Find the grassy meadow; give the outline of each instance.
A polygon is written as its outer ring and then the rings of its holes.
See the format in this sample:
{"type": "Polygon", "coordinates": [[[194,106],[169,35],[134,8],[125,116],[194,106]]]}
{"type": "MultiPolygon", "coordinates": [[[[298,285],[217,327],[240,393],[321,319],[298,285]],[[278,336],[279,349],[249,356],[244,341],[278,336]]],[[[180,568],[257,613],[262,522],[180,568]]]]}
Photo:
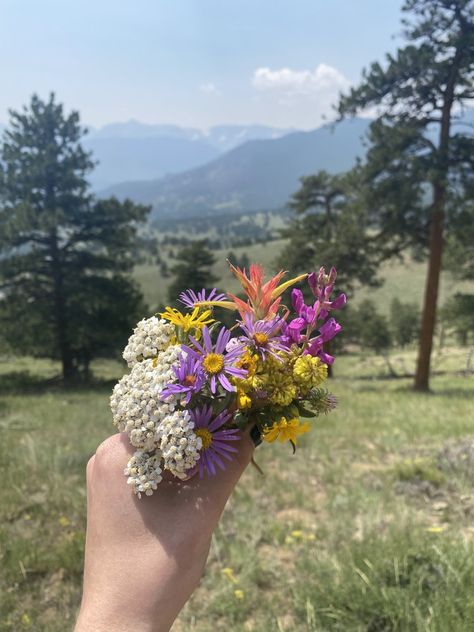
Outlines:
{"type": "MultiPolygon", "coordinates": [[[[433,395],[415,395],[406,379],[388,379],[382,359],[356,355],[340,356],[331,387],[340,400],[339,408],[332,414],[314,421],[314,429],[302,438],[295,457],[287,446],[270,444],[257,449],[256,459],[265,476],[250,466],[232,498],[213,541],[209,562],[202,583],[174,626],[173,631],[340,631],[389,632],[393,631],[468,632],[474,628],[474,379],[458,370],[466,364],[467,349],[448,348],[434,361],[439,373],[433,378],[433,395]]],[[[109,389],[124,369],[119,363],[105,362],[95,364],[96,384],[71,391],[53,381],[59,368],[52,362],[24,358],[13,362],[4,358],[0,365],[0,456],[2,483],[0,490],[0,631],[25,630],[56,632],[71,629],[80,598],[85,519],[84,466],[98,443],[113,431],[108,406],[109,389]]],[[[392,354],[393,365],[413,369],[414,351],[392,354]]]]}
{"type": "MultiPolygon", "coordinates": [[[[379,277],[384,280],[379,288],[362,288],[356,292],[352,302],[356,305],[368,298],[375,301],[379,310],[388,315],[391,301],[395,297],[402,301],[418,304],[421,309],[426,273],[426,262],[417,262],[407,256],[399,261],[395,260],[388,261],[381,265],[379,277]]],[[[148,305],[155,309],[168,301],[167,290],[172,279],[161,275],[158,267],[153,264],[143,264],[136,267],[135,275],[140,284],[148,305]]],[[[286,240],[280,239],[261,244],[232,248],[232,252],[240,259],[246,253],[250,261],[261,263],[269,273],[276,272],[275,261],[286,240]]],[[[239,286],[226,264],[226,258],[229,250],[215,251],[216,263],[212,271],[215,276],[221,280],[219,285],[229,291],[239,291],[239,286]]],[[[439,300],[441,305],[455,292],[472,291],[472,282],[454,282],[449,272],[443,272],[441,280],[439,300]]],[[[168,257],[169,249],[165,249],[164,257],[171,268],[174,260],[168,257]]]]}

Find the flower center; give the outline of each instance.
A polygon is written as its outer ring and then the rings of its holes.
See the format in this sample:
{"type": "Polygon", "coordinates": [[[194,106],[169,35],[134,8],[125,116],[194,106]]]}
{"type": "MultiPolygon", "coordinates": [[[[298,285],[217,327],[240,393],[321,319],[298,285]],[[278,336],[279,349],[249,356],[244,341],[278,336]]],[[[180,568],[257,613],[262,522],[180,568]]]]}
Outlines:
{"type": "Polygon", "coordinates": [[[263,347],[267,345],[269,339],[267,335],[267,334],[259,332],[258,332],[253,335],[253,338],[257,346],[263,347]]]}
{"type": "Polygon", "coordinates": [[[196,381],[196,376],[191,374],[189,375],[188,375],[184,378],[183,383],[186,386],[194,386],[194,385],[196,381]]]}
{"type": "Polygon", "coordinates": [[[200,428],[195,431],[196,436],[200,437],[202,441],[202,449],[206,449],[211,445],[213,440],[212,435],[212,434],[208,429],[204,428],[200,428]]]}
{"type": "Polygon", "coordinates": [[[224,367],[224,355],[214,353],[210,353],[206,355],[203,361],[203,366],[206,371],[210,374],[214,375],[219,373],[224,367]]]}

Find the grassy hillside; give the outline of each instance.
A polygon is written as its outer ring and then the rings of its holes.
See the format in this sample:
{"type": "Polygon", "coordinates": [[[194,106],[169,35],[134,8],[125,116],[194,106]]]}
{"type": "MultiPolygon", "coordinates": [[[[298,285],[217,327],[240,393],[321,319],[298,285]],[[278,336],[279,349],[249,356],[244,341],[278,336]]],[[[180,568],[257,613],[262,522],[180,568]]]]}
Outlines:
{"type": "MultiPolygon", "coordinates": [[[[354,306],[369,298],[375,302],[381,312],[388,313],[392,299],[397,296],[402,302],[414,302],[421,307],[423,298],[426,270],[426,262],[416,262],[407,257],[403,261],[393,260],[382,265],[380,269],[380,277],[385,282],[379,287],[374,289],[365,287],[356,291],[352,299],[354,306]]],[[[154,307],[167,300],[167,288],[170,282],[170,278],[164,278],[160,275],[158,267],[153,265],[141,265],[136,268],[136,276],[144,292],[148,304],[154,307]]],[[[256,244],[240,248],[231,248],[238,258],[246,252],[250,261],[263,264],[268,273],[276,271],[274,263],[285,241],[280,239],[263,244],[256,244]]],[[[225,261],[228,253],[228,249],[215,252],[217,262],[213,270],[214,274],[221,280],[220,287],[233,291],[238,289],[238,285],[229,270],[225,261]]],[[[474,292],[474,282],[453,282],[452,275],[445,271],[442,275],[440,291],[440,306],[450,296],[457,291],[474,292]]],[[[167,262],[172,266],[172,260],[167,262]]]]}
{"type": "MultiPolygon", "coordinates": [[[[474,387],[472,379],[454,372],[466,351],[453,349],[444,353],[443,368],[447,373],[433,378],[434,396],[419,396],[409,390],[406,380],[387,381],[377,358],[350,356],[339,359],[332,387],[340,402],[338,411],[315,422],[313,430],[303,437],[294,457],[286,445],[265,445],[257,449],[256,458],[265,475],[249,467],[229,504],[214,539],[204,579],[173,629],[179,631],[288,632],[392,631],[471,632],[474,619],[474,557],[472,517],[474,513],[474,387]]],[[[0,364],[0,461],[2,484],[0,488],[0,631],[62,632],[72,626],[80,598],[85,519],[84,466],[98,443],[113,431],[107,403],[113,379],[124,369],[113,362],[94,366],[102,381],[92,388],[70,391],[43,382],[59,370],[53,363],[24,359],[9,363],[4,358],[0,364]]],[[[392,361],[411,364],[414,354],[397,354],[392,361]]]]}

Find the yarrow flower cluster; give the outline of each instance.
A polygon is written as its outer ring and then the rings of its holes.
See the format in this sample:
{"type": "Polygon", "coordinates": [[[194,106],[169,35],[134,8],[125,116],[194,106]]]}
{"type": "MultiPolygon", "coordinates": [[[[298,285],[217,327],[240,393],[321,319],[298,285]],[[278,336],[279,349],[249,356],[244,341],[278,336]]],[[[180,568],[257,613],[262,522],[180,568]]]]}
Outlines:
{"type": "Polygon", "coordinates": [[[249,272],[230,266],[241,284],[247,299],[220,293],[216,289],[195,291],[191,289],[181,293],[179,300],[189,310],[185,313],[170,305],[160,314],[138,322],[122,355],[130,370],[114,387],[110,402],[114,423],[118,430],[126,433],[136,450],[124,471],[128,483],[139,497],[154,494],[166,471],[182,481],[198,473],[200,477],[217,475],[237,451],[242,432],[251,427],[251,435],[270,442],[290,443],[294,451],[299,437],[311,429],[310,421],[301,421],[302,416],[310,419],[329,412],[336,406],[336,400],[323,386],[327,376],[327,366],[335,359],[328,353],[327,344],[342,328],[329,313],[344,306],[346,299],[344,294],[331,298],[336,278],[336,271],[303,274],[284,282],[284,271],[265,282],[262,267],[251,264],[249,272]],[[236,310],[240,316],[231,329],[227,329],[214,319],[214,307],[236,310]],[[306,279],[311,300],[307,305],[302,289],[293,289],[291,296],[293,311],[281,304],[283,291],[306,279]]]}

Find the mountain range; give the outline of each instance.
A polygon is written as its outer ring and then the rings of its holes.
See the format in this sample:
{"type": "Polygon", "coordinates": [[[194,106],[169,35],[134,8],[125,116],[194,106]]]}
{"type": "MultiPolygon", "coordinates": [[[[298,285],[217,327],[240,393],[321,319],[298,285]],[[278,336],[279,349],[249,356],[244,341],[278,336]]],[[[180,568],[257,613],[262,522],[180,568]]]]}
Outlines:
{"type": "Polygon", "coordinates": [[[98,129],[90,129],[83,142],[84,146],[92,152],[97,164],[89,179],[94,189],[98,190],[123,181],[155,179],[171,174],[185,171],[204,164],[224,153],[249,140],[278,138],[292,131],[291,129],[281,129],[260,125],[221,125],[212,127],[207,131],[170,125],[151,125],[132,120],[125,123],[113,123],[98,129]]]}
{"type": "Polygon", "coordinates": [[[268,210],[282,208],[299,185],[299,179],[320,169],[325,169],[330,172],[339,172],[349,169],[354,163],[355,159],[364,153],[362,138],[368,128],[369,120],[357,118],[341,122],[336,126],[325,126],[309,132],[293,132],[278,138],[253,140],[244,143],[202,166],[158,179],[126,182],[105,189],[101,195],[116,195],[122,199],[128,196],[135,201],[153,205],[152,218],[174,217],[179,214],[181,218],[202,215],[209,215],[227,210],[236,211],[268,210]]]}

